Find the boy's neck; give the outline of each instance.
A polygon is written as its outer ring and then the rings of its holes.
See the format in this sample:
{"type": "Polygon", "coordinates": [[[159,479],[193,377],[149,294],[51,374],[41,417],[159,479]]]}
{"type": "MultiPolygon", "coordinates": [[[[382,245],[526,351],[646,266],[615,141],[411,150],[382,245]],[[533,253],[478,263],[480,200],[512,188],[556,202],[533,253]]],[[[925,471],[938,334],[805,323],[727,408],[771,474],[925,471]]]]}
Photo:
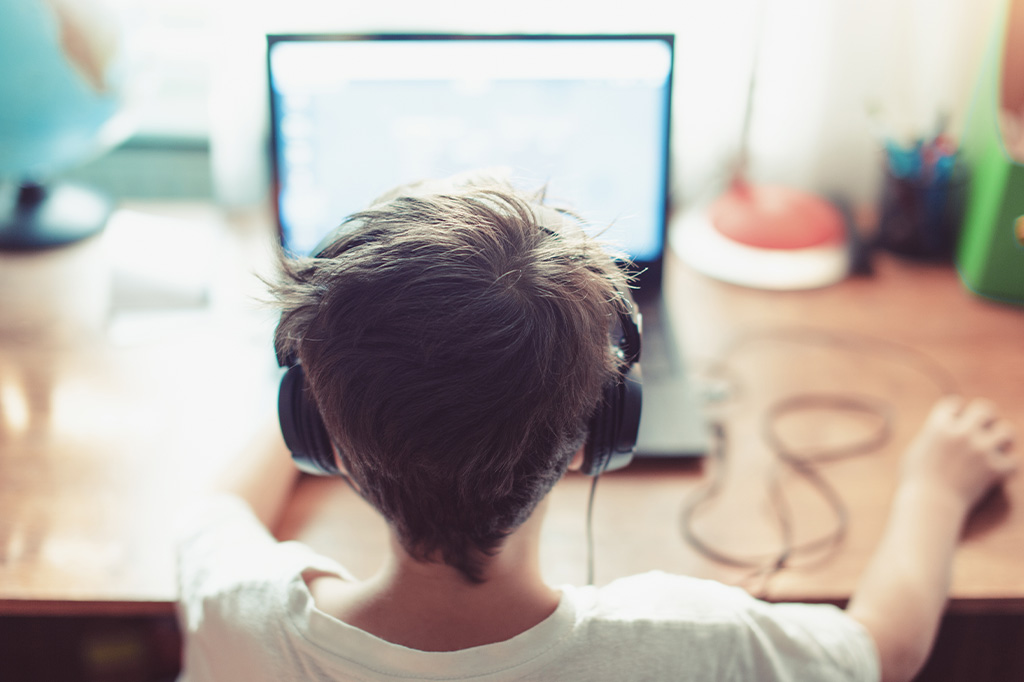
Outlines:
{"type": "Polygon", "coordinates": [[[535,513],[529,521],[507,538],[501,550],[485,563],[485,582],[478,584],[469,582],[458,570],[441,563],[423,563],[412,559],[392,537],[390,557],[376,576],[360,583],[318,579],[310,584],[318,608],[343,621],[389,642],[425,651],[452,651],[506,640],[538,624],[553,613],[559,604],[560,593],[544,583],[539,566],[539,527],[543,513],[535,513]]]}

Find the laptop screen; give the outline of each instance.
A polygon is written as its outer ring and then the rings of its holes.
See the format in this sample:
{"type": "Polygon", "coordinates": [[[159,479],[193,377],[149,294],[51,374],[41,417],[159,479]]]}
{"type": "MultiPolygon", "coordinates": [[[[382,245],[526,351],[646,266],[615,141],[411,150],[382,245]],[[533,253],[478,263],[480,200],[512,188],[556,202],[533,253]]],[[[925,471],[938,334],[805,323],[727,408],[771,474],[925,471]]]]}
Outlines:
{"type": "Polygon", "coordinates": [[[268,56],[276,207],[283,246],[293,254],[307,254],[341,221],[396,185],[480,169],[497,169],[523,190],[545,187],[548,199],[579,212],[609,242],[641,266],[660,263],[666,233],[673,36],[340,35],[336,36],[268,35],[268,56]]]}

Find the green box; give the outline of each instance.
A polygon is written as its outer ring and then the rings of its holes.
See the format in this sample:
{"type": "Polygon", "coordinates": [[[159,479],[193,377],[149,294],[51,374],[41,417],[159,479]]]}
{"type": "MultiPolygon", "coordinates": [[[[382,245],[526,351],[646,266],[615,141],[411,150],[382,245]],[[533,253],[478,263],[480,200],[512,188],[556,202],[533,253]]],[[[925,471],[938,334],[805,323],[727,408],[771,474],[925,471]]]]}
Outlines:
{"type": "Polygon", "coordinates": [[[979,296],[1024,305],[1024,165],[1008,153],[1001,132],[999,119],[1001,107],[1024,107],[1024,102],[1006,102],[1007,97],[1020,99],[1018,81],[1024,78],[1024,53],[1019,48],[1024,38],[1024,0],[1009,0],[1005,6],[992,48],[983,65],[961,146],[961,153],[970,173],[967,201],[956,256],[957,269],[964,285],[979,296]]]}

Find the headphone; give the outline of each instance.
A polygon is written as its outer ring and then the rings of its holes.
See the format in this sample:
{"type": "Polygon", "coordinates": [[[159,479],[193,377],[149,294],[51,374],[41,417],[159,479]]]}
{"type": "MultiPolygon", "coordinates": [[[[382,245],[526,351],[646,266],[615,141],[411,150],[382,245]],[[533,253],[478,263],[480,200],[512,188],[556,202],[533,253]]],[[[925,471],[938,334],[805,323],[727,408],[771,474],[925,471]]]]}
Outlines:
{"type": "MultiPolygon", "coordinates": [[[[620,293],[620,305],[610,333],[613,350],[620,364],[620,372],[604,386],[601,400],[589,421],[581,473],[592,476],[625,467],[631,462],[636,446],[642,407],[642,376],[639,361],[640,357],[642,318],[629,292],[623,289],[620,293]]],[[[279,358],[279,364],[287,369],[281,380],[278,399],[278,412],[282,435],[296,465],[303,472],[316,475],[345,475],[338,466],[330,437],[306,380],[303,368],[296,356],[279,358]]],[[[324,250],[319,246],[315,251],[318,257],[324,250]]]]}
{"type": "Polygon", "coordinates": [[[635,451],[642,408],[642,375],[639,361],[640,357],[642,318],[628,291],[623,291],[621,300],[624,305],[619,311],[611,333],[612,345],[621,367],[620,373],[604,386],[601,400],[589,422],[581,473],[591,476],[598,476],[602,473],[623,468],[631,462],[635,451]]]}

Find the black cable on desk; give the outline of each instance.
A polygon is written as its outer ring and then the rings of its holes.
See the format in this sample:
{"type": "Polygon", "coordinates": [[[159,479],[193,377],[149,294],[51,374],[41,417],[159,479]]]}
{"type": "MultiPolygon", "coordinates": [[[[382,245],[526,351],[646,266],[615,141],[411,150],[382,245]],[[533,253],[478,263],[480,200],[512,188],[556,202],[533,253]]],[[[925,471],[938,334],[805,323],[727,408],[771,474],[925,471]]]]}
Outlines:
{"type": "MultiPolygon", "coordinates": [[[[728,461],[728,439],[726,425],[718,420],[711,424],[712,445],[710,454],[716,464],[711,480],[684,505],[681,521],[683,537],[696,551],[718,563],[751,571],[751,576],[767,578],[792,564],[793,558],[811,556],[825,561],[842,542],[848,529],[848,511],[839,493],[817,470],[821,464],[874,452],[884,446],[891,438],[893,417],[890,404],[880,399],[848,392],[806,392],[788,396],[772,403],[761,418],[761,437],[782,465],[805,480],[823,499],[834,517],[832,530],[819,537],[800,543],[794,543],[790,511],[786,495],[776,475],[769,482],[769,500],[780,531],[780,549],[771,555],[740,555],[723,551],[699,536],[693,528],[694,515],[720,494],[728,461]],[[859,413],[876,417],[879,425],[863,439],[841,445],[800,451],[788,445],[778,432],[777,423],[784,416],[805,411],[823,409],[859,413]]],[[[914,368],[931,380],[943,394],[957,393],[955,380],[947,370],[923,353],[907,346],[862,335],[837,333],[806,327],[787,327],[759,331],[744,335],[731,345],[717,365],[717,370],[727,376],[732,374],[729,365],[732,355],[752,343],[768,340],[828,347],[895,361],[900,365],[914,368]]],[[[734,389],[739,387],[733,375],[734,389]]]]}

